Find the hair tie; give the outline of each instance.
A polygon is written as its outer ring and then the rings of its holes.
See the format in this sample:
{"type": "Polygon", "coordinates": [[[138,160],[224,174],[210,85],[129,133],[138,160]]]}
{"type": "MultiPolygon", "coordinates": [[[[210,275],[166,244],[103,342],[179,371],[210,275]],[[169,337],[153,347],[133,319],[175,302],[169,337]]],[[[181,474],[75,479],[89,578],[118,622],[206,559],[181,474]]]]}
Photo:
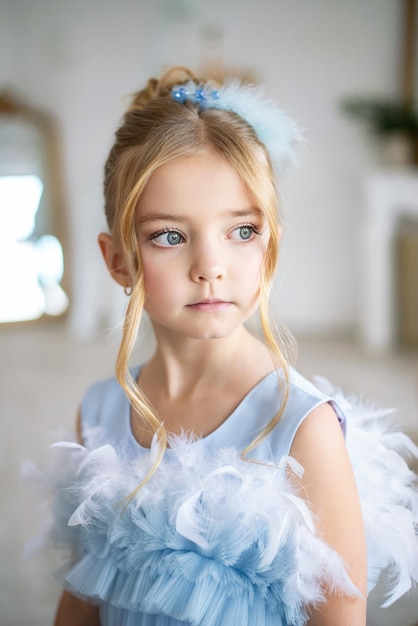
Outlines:
{"type": "Polygon", "coordinates": [[[281,174],[289,164],[296,162],[296,147],[304,140],[301,131],[297,124],[282,110],[273,102],[267,99],[261,89],[252,85],[242,83],[237,79],[228,79],[222,87],[216,88],[210,83],[196,83],[192,81],[182,84],[177,84],[172,87],[171,94],[172,98],[180,103],[191,102],[201,109],[216,109],[234,112],[247,122],[254,130],[258,138],[265,146],[277,173],[281,174]]]}

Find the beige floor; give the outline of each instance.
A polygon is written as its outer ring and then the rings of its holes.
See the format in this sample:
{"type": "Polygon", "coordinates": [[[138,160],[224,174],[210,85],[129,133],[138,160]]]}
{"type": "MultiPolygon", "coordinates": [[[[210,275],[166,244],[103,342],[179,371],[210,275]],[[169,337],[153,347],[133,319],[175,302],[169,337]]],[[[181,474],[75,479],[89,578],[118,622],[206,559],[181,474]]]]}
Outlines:
{"type": "MultiPolygon", "coordinates": [[[[69,338],[61,325],[0,328],[0,429],[1,498],[3,513],[0,518],[0,626],[47,626],[51,623],[59,590],[50,573],[59,563],[59,556],[50,552],[45,552],[23,563],[21,559],[22,548],[37,529],[37,517],[30,495],[22,485],[20,470],[21,461],[29,458],[40,462],[47,446],[63,429],[71,427],[79,399],[85,388],[92,380],[112,372],[112,366],[116,348],[117,336],[104,334],[96,340],[82,342],[69,338]]],[[[318,373],[330,378],[345,389],[364,394],[384,405],[398,407],[402,426],[416,438],[418,431],[418,352],[400,353],[390,356],[380,357],[367,355],[354,344],[340,340],[311,340],[300,341],[298,367],[307,377],[318,373]]],[[[411,626],[418,623],[418,593],[415,591],[385,612],[375,608],[376,601],[372,598],[369,609],[368,626],[411,626]]]]}

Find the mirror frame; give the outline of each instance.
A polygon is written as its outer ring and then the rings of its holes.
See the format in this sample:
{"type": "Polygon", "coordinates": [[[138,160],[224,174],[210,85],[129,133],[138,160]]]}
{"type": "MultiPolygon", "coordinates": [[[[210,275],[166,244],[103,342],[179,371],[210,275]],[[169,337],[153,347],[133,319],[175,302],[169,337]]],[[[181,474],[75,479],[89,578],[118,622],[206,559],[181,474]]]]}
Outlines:
{"type": "Polygon", "coordinates": [[[0,323],[0,329],[12,326],[32,325],[40,323],[62,321],[69,313],[72,303],[70,272],[70,261],[68,235],[68,230],[65,218],[67,214],[65,199],[61,144],[57,124],[51,115],[27,104],[10,91],[0,89],[0,114],[3,118],[8,116],[13,120],[20,119],[36,127],[39,131],[43,139],[44,150],[43,161],[45,165],[44,170],[44,187],[47,191],[47,220],[49,225],[47,234],[51,234],[59,240],[62,247],[64,259],[64,274],[60,284],[67,295],[69,300],[69,305],[65,312],[57,316],[49,315],[45,313],[36,319],[0,323]]]}

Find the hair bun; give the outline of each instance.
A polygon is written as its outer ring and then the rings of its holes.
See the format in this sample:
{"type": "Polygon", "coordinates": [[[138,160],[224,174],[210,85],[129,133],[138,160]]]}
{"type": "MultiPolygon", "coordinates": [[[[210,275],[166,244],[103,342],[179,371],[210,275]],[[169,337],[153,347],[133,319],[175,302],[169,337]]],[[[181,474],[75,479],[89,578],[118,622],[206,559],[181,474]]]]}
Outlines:
{"type": "Polygon", "coordinates": [[[160,79],[153,78],[149,79],[145,87],[141,90],[133,94],[132,100],[127,112],[143,108],[150,102],[156,98],[161,97],[171,97],[171,90],[174,85],[193,81],[197,83],[202,81],[196,77],[192,71],[187,68],[181,66],[177,66],[169,69],[162,75],[160,79]]]}

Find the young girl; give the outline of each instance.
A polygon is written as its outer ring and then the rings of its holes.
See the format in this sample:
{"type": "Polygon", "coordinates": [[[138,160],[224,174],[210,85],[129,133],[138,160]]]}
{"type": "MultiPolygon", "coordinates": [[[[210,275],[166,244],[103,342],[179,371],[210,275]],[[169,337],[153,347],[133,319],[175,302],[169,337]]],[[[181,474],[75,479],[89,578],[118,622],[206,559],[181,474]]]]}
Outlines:
{"type": "Polygon", "coordinates": [[[367,585],[366,534],[372,585],[385,565],[394,561],[391,551],[396,541],[397,562],[392,600],[411,586],[411,577],[417,579],[417,549],[412,510],[417,503],[412,474],[395,451],[390,449],[391,467],[385,475],[380,468],[383,439],[373,441],[380,425],[364,443],[361,417],[346,419],[351,410],[309,383],[288,366],[269,323],[268,298],[278,255],[280,233],[275,182],[301,136],[295,124],[255,88],[230,81],[220,87],[197,79],[187,69],[175,68],[136,94],[119,130],[105,167],[106,213],[110,232],[99,235],[99,245],[109,271],[129,297],[115,377],[95,384],[83,398],[78,421],[79,442],[57,444],[56,489],[54,540],[73,547],[73,557],[59,574],[64,586],[55,625],[150,626],[202,625],[206,626],[365,625],[367,585]],[[158,344],[153,356],[138,368],[128,365],[144,310],[150,317],[158,344]],[[368,497],[364,450],[375,466],[375,490],[368,497]],[[385,545],[375,542],[368,523],[380,512],[385,545]],[[248,331],[245,323],[258,313],[264,336],[263,342],[248,331]],[[350,447],[361,454],[355,476],[348,451],[350,447]],[[397,510],[402,527],[398,530],[392,514],[397,510]],[[396,473],[396,485],[388,484],[396,473]]]}

